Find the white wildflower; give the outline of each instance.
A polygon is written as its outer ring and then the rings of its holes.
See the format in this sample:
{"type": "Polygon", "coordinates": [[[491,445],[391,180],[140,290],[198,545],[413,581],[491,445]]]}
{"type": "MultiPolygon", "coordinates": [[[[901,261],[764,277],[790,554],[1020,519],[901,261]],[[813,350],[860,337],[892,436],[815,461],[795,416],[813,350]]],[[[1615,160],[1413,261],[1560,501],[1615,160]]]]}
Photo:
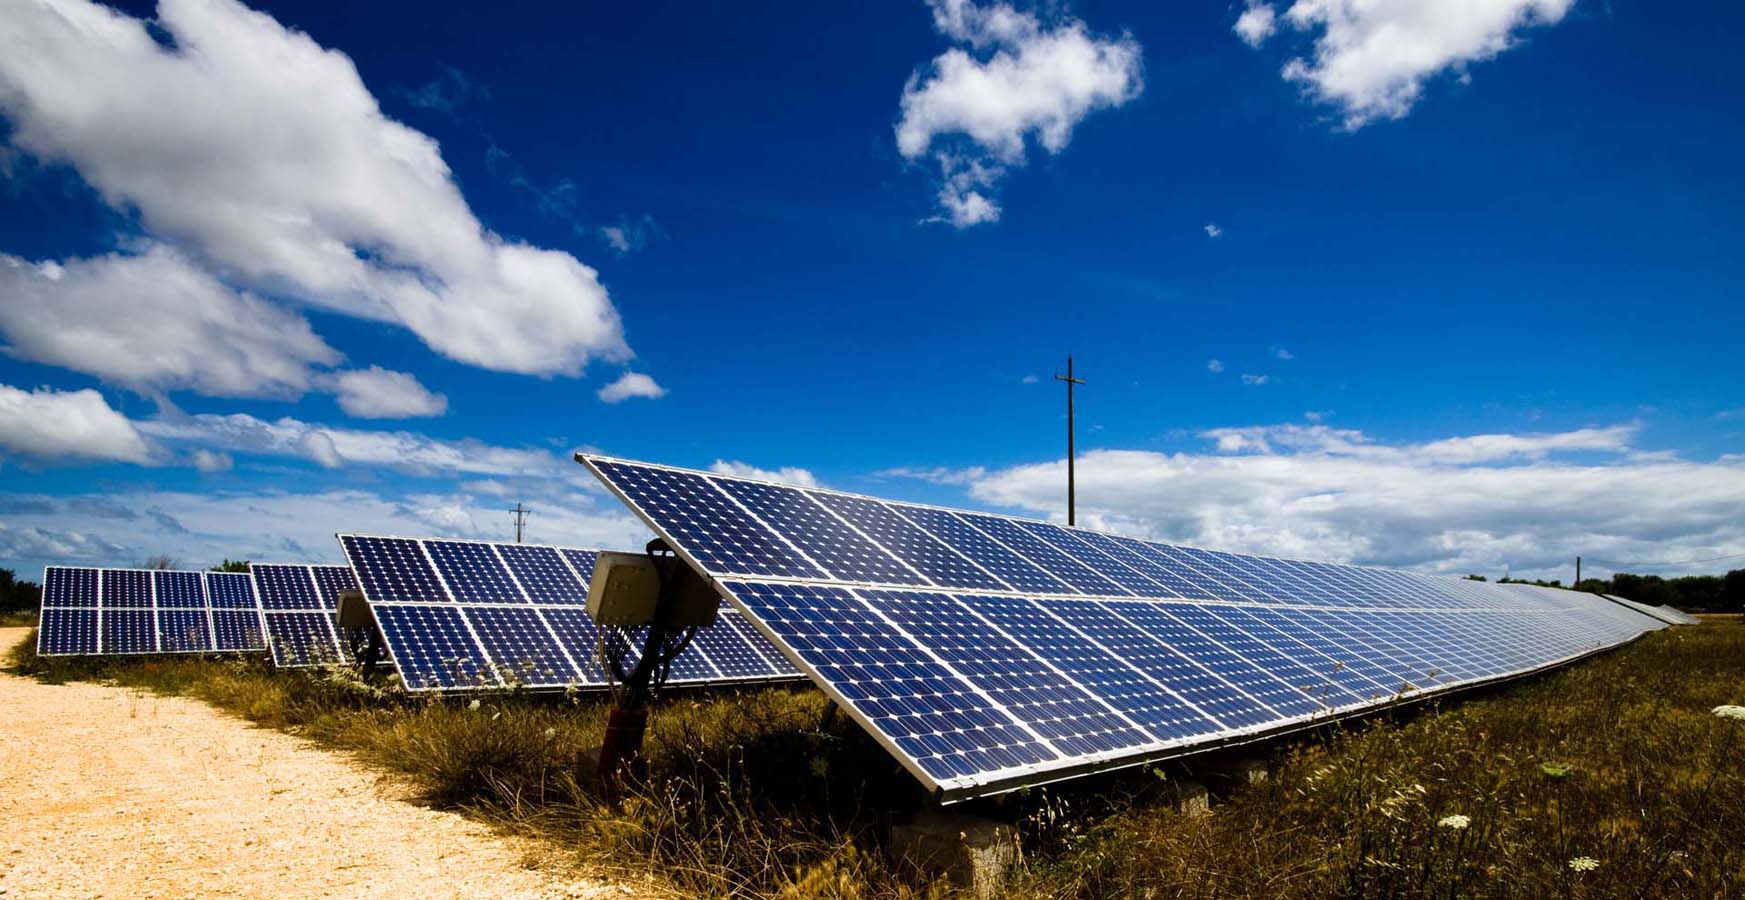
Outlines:
{"type": "Polygon", "coordinates": [[[1579,872],[1586,872],[1596,870],[1599,866],[1599,861],[1591,857],[1580,856],[1571,859],[1568,864],[1570,869],[1579,872]]]}
{"type": "Polygon", "coordinates": [[[481,701],[475,698],[468,705],[469,710],[478,710],[481,706],[481,701]]]}
{"type": "Polygon", "coordinates": [[[1460,814],[1452,814],[1441,819],[1438,823],[1439,826],[1456,830],[1462,830],[1468,828],[1471,821],[1468,816],[1460,814]]]}
{"type": "Polygon", "coordinates": [[[549,741],[554,739],[557,733],[555,727],[549,727],[544,730],[544,738],[549,741]]]}
{"type": "Polygon", "coordinates": [[[1723,705],[1715,707],[1712,711],[1713,715],[1719,717],[1740,720],[1745,720],[1745,706],[1733,705],[1723,705]]]}

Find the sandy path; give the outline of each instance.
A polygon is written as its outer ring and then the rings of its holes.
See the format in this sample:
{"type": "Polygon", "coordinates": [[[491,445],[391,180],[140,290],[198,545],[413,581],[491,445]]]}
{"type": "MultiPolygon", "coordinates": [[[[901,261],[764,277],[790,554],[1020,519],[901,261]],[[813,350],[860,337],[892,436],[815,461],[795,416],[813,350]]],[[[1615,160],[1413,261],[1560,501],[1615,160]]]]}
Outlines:
{"type": "MultiPolygon", "coordinates": [[[[287,735],[249,726],[190,699],[153,697],[126,689],[87,684],[51,685],[0,673],[0,898],[184,897],[363,898],[563,898],[620,896],[629,892],[527,866],[529,847],[495,835],[477,823],[386,797],[380,780],[354,764],[287,735]]],[[[0,629],[0,650],[22,640],[24,629],[0,629]]]]}

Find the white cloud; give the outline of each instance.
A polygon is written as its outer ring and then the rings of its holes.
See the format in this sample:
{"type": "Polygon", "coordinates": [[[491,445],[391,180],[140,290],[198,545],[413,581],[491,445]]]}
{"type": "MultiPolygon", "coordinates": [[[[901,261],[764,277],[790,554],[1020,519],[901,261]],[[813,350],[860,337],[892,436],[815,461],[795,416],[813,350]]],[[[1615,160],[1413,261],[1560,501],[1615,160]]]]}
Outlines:
{"type": "Polygon", "coordinates": [[[109,406],[100,393],[92,389],[61,391],[45,388],[29,391],[0,384],[0,451],[42,462],[123,462],[150,464],[154,459],[154,449],[126,417],[109,406]]]}
{"type": "Polygon", "coordinates": [[[385,431],[341,428],[309,423],[288,417],[269,422],[246,414],[203,414],[191,416],[163,417],[134,423],[140,432],[165,443],[239,454],[287,457],[313,462],[324,467],[367,466],[387,467],[431,476],[459,474],[568,476],[572,467],[548,451],[502,447],[473,440],[449,441],[407,431],[385,431]]]}
{"type": "Polygon", "coordinates": [[[411,374],[389,370],[373,365],[366,369],[338,373],[333,379],[340,406],[348,415],[359,418],[405,418],[439,416],[447,411],[448,403],[445,395],[429,391],[411,374]]]}
{"type": "Polygon", "coordinates": [[[1004,2],[983,6],[964,0],[931,0],[935,27],[942,35],[969,48],[954,47],[937,56],[926,68],[912,74],[904,89],[896,135],[899,152],[911,161],[931,154],[940,169],[939,219],[960,228],[998,220],[1001,207],[988,194],[1009,170],[1024,164],[1026,143],[1032,139],[1051,155],[1064,151],[1078,122],[1097,109],[1120,107],[1142,91],[1141,48],[1130,36],[1107,38],[1092,35],[1082,21],[1068,18],[1049,24],[1004,2]]]}
{"type": "Polygon", "coordinates": [[[1304,419],[1312,423],[1318,424],[1324,421],[1329,414],[1327,411],[1309,410],[1304,412],[1304,419]]]}
{"type": "Polygon", "coordinates": [[[187,389],[214,396],[295,398],[311,387],[313,367],[337,364],[340,355],[314,334],[306,320],[248,293],[232,290],[171,248],[154,244],[133,255],[120,254],[37,264],[0,253],[0,328],[8,342],[6,351],[14,356],[84,372],[142,393],[187,389]]]}
{"type": "Polygon", "coordinates": [[[577,374],[591,359],[628,359],[619,317],[595,272],[569,254],[508,240],[484,228],[465,203],[432,138],[385,117],[348,57],[231,0],[162,0],[153,25],[166,40],[159,42],[145,22],[86,0],[11,5],[0,39],[0,110],[11,123],[11,145],[47,162],[71,164],[113,207],[138,214],[148,232],[181,246],[230,281],[352,315],[404,325],[437,352],[470,365],[520,373],[577,374]]]}
{"type": "Polygon", "coordinates": [[[1024,376],[1020,380],[1022,384],[1036,384],[1040,382],[1039,376],[1033,374],[1024,376]]]}
{"type": "MultiPolygon", "coordinates": [[[[1447,70],[1464,77],[1469,64],[1490,60],[1517,43],[1516,31],[1560,22],[1575,0],[1296,0],[1285,13],[1285,19],[1296,31],[1317,32],[1312,59],[1291,58],[1283,68],[1284,78],[1301,84],[1311,97],[1339,108],[1346,129],[1357,129],[1374,120],[1403,117],[1421,97],[1426,81],[1447,70]]],[[[1240,19],[1237,32],[1252,45],[1257,44],[1241,31],[1240,19]]]]}
{"type": "Polygon", "coordinates": [[[1251,374],[1245,373],[1240,376],[1243,384],[1253,386],[1259,386],[1266,385],[1270,380],[1270,376],[1262,374],[1251,374]]]}
{"type": "Polygon", "coordinates": [[[818,481],[809,470],[797,467],[783,467],[773,470],[760,468],[741,461],[716,460],[710,467],[710,471],[720,474],[760,480],[778,482],[810,487],[818,486],[818,481]]]}
{"type": "MultiPolygon", "coordinates": [[[[505,540],[513,536],[511,521],[500,499],[459,489],[399,495],[352,489],[299,493],[270,491],[185,493],[144,490],[119,494],[60,496],[0,493],[0,557],[28,572],[50,562],[95,565],[132,565],[152,554],[165,553],[190,566],[210,566],[226,558],[295,562],[344,562],[334,533],[340,531],[505,540]]],[[[552,493],[529,520],[528,541],[586,547],[640,549],[651,536],[643,525],[616,500],[597,494],[568,491],[552,493]]]]}
{"type": "Polygon", "coordinates": [[[1257,48],[1276,32],[1276,12],[1270,4],[1252,4],[1240,15],[1235,24],[1233,30],[1248,46],[1257,48]]]}
{"type": "Polygon", "coordinates": [[[609,404],[615,404],[631,398],[660,398],[666,394],[666,390],[655,382],[650,376],[641,373],[627,372],[598,392],[599,399],[609,404]]]}
{"type": "Polygon", "coordinates": [[[230,454],[200,449],[196,449],[191,456],[191,460],[195,468],[201,472],[212,473],[227,471],[234,467],[234,459],[230,454]]]}
{"type": "Polygon", "coordinates": [[[599,229],[600,238],[620,257],[642,249],[651,242],[665,237],[665,232],[651,216],[645,214],[637,219],[622,219],[616,224],[605,226],[599,229]]]}
{"type": "Polygon", "coordinates": [[[1210,238],[1216,239],[1223,234],[1223,230],[1214,223],[1209,223],[1202,227],[1206,235],[1210,238]]]}
{"type": "Polygon", "coordinates": [[[919,480],[934,484],[945,485],[965,485],[974,483],[986,477],[988,470],[980,465],[963,468],[939,467],[900,467],[883,470],[874,474],[878,477],[902,478],[919,480]]]}
{"type": "MultiPolygon", "coordinates": [[[[1356,431],[1290,425],[1210,430],[1211,453],[1094,450],[1077,461],[1079,519],[1121,532],[1207,547],[1321,560],[1369,562],[1457,574],[1475,572],[1567,577],[1575,555],[1616,562],[1698,559],[1745,552],[1745,456],[1725,456],[1706,462],[1633,452],[1634,425],[1547,434],[1463,436],[1416,444],[1384,444],[1356,431]]],[[[1059,516],[1064,460],[999,470],[976,482],[970,493],[983,502],[1059,516]]]]}
{"type": "Polygon", "coordinates": [[[1212,373],[1220,373],[1224,371],[1224,364],[1218,359],[1215,358],[1207,360],[1206,366],[1208,371],[1212,373]]]}
{"type": "Polygon", "coordinates": [[[1295,359],[1295,354],[1283,347],[1274,347],[1273,352],[1274,356],[1280,360],[1291,360],[1295,359]]]}

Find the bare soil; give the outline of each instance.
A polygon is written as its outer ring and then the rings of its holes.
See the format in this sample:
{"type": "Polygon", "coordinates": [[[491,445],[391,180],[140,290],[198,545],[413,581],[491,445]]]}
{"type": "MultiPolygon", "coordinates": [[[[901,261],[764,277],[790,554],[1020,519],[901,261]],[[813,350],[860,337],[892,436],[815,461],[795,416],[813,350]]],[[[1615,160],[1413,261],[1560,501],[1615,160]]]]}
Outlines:
{"type": "MultiPolygon", "coordinates": [[[[500,836],[458,815],[397,800],[393,786],[350,761],[290,736],[256,728],[190,699],[147,695],[123,688],[79,683],[54,685],[0,673],[0,898],[186,897],[271,898],[582,898],[630,896],[631,888],[579,877],[556,860],[542,859],[535,845],[500,836]]],[[[27,629],[0,628],[0,649],[22,640],[27,629]]]]}

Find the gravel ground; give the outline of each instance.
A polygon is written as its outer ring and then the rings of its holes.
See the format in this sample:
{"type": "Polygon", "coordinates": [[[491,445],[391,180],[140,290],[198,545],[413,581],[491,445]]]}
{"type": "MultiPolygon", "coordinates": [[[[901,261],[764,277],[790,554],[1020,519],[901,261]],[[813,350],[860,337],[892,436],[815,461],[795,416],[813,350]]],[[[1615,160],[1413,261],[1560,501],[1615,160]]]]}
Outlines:
{"type": "MultiPolygon", "coordinates": [[[[281,733],[259,729],[186,698],[158,697],[122,688],[79,683],[52,685],[0,673],[0,898],[123,898],[243,897],[302,898],[582,898],[630,896],[628,888],[577,878],[558,865],[537,866],[532,845],[505,839],[462,817],[401,802],[383,781],[348,760],[281,733]]],[[[0,649],[22,640],[25,629],[0,629],[0,649]]]]}

